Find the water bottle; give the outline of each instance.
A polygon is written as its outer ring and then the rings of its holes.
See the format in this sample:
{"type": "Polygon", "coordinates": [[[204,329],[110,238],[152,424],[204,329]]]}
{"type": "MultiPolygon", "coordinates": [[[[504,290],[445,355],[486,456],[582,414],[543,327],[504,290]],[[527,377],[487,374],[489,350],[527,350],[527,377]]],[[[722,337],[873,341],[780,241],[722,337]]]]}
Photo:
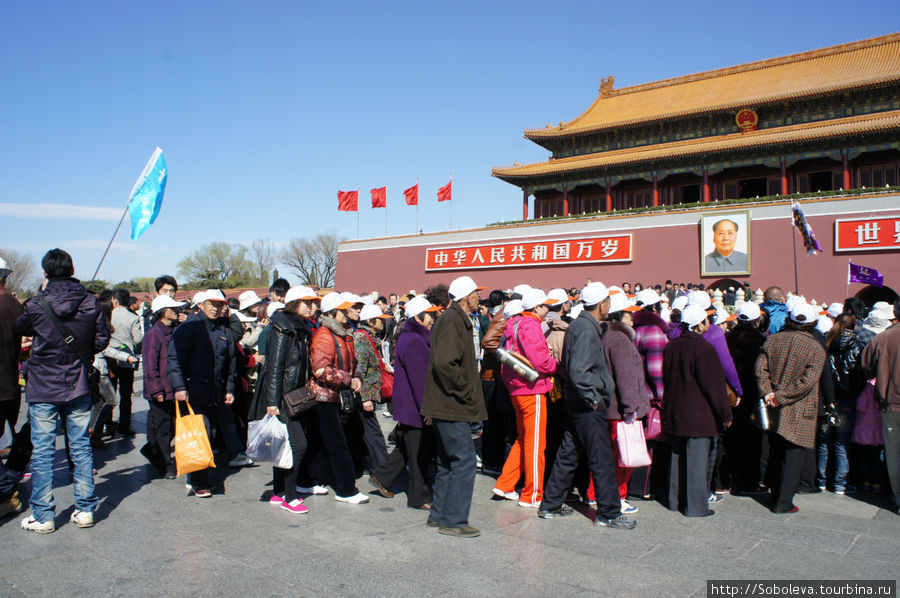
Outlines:
{"type": "Polygon", "coordinates": [[[770,426],[770,422],[768,413],[768,409],[764,398],[760,398],[758,408],[758,421],[759,427],[763,430],[768,430],[770,426]]]}

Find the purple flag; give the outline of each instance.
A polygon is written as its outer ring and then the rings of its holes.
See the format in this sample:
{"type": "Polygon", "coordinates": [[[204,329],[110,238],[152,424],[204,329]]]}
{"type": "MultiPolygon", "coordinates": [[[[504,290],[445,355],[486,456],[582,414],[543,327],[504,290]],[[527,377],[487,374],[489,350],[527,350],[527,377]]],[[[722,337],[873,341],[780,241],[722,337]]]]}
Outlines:
{"type": "Polygon", "coordinates": [[[817,240],[811,227],[806,220],[805,216],[799,203],[794,200],[791,205],[793,214],[793,222],[798,231],[802,235],[804,246],[807,250],[807,255],[813,255],[823,249],[817,240]]]}
{"type": "Polygon", "coordinates": [[[882,287],[884,278],[882,274],[875,269],[850,263],[849,262],[848,279],[848,285],[851,281],[874,286],[882,287]]]}

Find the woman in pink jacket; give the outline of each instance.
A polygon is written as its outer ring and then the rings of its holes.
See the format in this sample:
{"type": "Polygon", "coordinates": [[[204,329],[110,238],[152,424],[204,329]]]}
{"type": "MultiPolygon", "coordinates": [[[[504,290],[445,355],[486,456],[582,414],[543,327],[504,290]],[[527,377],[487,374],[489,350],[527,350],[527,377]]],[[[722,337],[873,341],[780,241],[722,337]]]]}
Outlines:
{"type": "Polygon", "coordinates": [[[538,508],[543,497],[544,462],[546,426],[547,394],[552,387],[552,377],[557,368],[557,362],[551,355],[540,324],[548,311],[547,305],[552,302],[540,289],[530,289],[522,298],[523,314],[507,319],[504,335],[505,340],[504,348],[524,356],[540,375],[533,385],[518,377],[513,370],[504,364],[501,367],[501,376],[511,396],[516,417],[518,436],[510,452],[493,492],[499,499],[518,500],[519,507],[538,508]],[[515,487],[524,472],[525,484],[521,496],[515,492],[515,487]]]}

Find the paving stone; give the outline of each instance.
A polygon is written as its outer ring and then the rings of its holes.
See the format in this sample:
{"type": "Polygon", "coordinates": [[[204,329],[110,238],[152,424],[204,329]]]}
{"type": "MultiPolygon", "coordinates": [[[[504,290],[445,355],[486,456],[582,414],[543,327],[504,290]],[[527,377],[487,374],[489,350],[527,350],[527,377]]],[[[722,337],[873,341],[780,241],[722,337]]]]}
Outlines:
{"type": "MultiPolygon", "coordinates": [[[[887,572],[884,562],[846,555],[838,557],[833,553],[809,548],[800,551],[793,545],[771,540],[764,540],[745,555],[745,561],[758,563],[766,573],[766,578],[779,579],[778,575],[769,575],[773,561],[782,563],[783,567],[789,567],[802,572],[806,575],[819,576],[832,579],[882,579],[887,572]]],[[[894,567],[895,574],[899,571],[894,567]]]]}
{"type": "Polygon", "coordinates": [[[850,556],[886,562],[892,564],[900,573],[900,541],[900,537],[896,537],[892,540],[881,538],[865,536],[860,536],[847,553],[850,556]]]}
{"type": "Polygon", "coordinates": [[[24,594],[4,579],[0,578],[0,596],[7,598],[25,598],[26,595],[24,594]]]}

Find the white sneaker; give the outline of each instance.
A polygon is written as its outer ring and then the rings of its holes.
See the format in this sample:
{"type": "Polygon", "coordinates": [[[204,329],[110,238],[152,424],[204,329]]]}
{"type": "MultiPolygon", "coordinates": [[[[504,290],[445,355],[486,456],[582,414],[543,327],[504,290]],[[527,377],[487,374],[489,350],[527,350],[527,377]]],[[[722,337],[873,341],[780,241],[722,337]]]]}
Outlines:
{"type": "Polygon", "coordinates": [[[621,506],[620,511],[624,514],[633,514],[639,511],[638,507],[632,505],[625,500],[623,498],[621,501],[621,506]]]}
{"type": "Polygon", "coordinates": [[[535,509],[539,508],[541,503],[539,502],[531,502],[521,501],[521,499],[518,503],[518,506],[524,508],[535,508],[535,509]]]}
{"type": "Polygon", "coordinates": [[[505,492],[500,489],[495,487],[492,491],[494,495],[503,499],[515,501],[518,501],[520,497],[519,493],[515,491],[505,492]]]}
{"type": "Polygon", "coordinates": [[[339,502],[343,502],[351,504],[359,504],[368,503],[369,499],[368,495],[361,493],[357,493],[356,495],[348,497],[343,497],[336,495],[335,500],[339,502]]]}
{"type": "Polygon", "coordinates": [[[236,468],[248,466],[254,464],[254,461],[245,454],[241,453],[229,462],[229,467],[236,468]]]}
{"type": "Polygon", "coordinates": [[[80,528],[88,528],[94,526],[94,519],[92,513],[76,510],[71,514],[70,521],[80,528]]]}
{"type": "Polygon", "coordinates": [[[320,485],[315,485],[312,487],[307,487],[296,485],[296,491],[301,494],[318,495],[326,495],[330,493],[327,487],[320,485]]]}
{"type": "Polygon", "coordinates": [[[24,530],[31,531],[38,533],[51,533],[55,531],[55,523],[52,519],[46,522],[38,522],[31,514],[21,520],[21,526],[24,530]]]}

